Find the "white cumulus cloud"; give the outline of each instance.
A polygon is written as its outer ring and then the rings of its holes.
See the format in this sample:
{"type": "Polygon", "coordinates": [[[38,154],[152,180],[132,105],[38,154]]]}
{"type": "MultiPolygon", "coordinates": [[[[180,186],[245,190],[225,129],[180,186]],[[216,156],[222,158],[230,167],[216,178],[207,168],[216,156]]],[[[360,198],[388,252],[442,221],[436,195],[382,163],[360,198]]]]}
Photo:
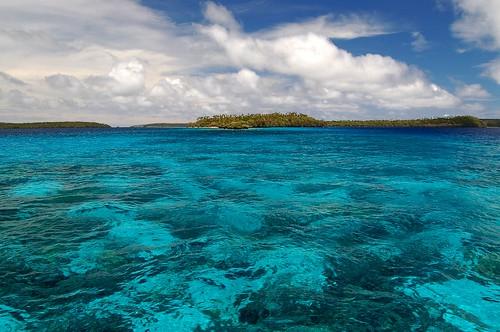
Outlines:
{"type": "Polygon", "coordinates": [[[487,49],[500,49],[500,1],[496,0],[454,0],[455,7],[458,12],[459,17],[457,21],[453,23],[452,30],[456,36],[468,42],[487,49]]]}
{"type": "Polygon", "coordinates": [[[114,83],[112,87],[113,92],[118,95],[131,95],[139,93],[144,89],[145,78],[144,75],[144,66],[140,62],[136,61],[132,61],[126,62],[119,63],[115,66],[114,66],[109,74],[110,78],[114,79],[114,83]]]}
{"type": "Polygon", "coordinates": [[[244,86],[247,86],[253,89],[257,89],[257,87],[259,80],[259,76],[253,71],[247,69],[243,69],[238,72],[237,77],[238,82],[244,86]]]}
{"type": "Polygon", "coordinates": [[[240,28],[240,24],[236,20],[230,11],[223,6],[210,1],[206,3],[204,14],[206,19],[213,23],[218,24],[232,30],[236,30],[240,28]]]}
{"type": "Polygon", "coordinates": [[[380,107],[399,108],[452,107],[458,103],[458,99],[448,92],[428,81],[423,73],[417,69],[390,57],[374,54],[355,56],[334,44],[327,35],[310,32],[305,32],[292,35],[283,34],[257,35],[246,34],[239,28],[224,26],[212,21],[212,25],[204,26],[199,30],[211,37],[224,50],[234,66],[246,67],[259,71],[265,71],[285,75],[293,75],[301,79],[314,81],[319,90],[335,91],[337,95],[347,95],[363,104],[372,104],[380,107]]]}
{"type": "Polygon", "coordinates": [[[484,49],[496,52],[498,57],[483,66],[485,69],[483,74],[491,78],[500,84],[500,56],[497,51],[500,51],[500,0],[454,0],[455,7],[459,17],[452,25],[452,30],[455,35],[468,43],[484,49]]]}
{"type": "Polygon", "coordinates": [[[471,84],[469,85],[462,85],[457,89],[456,94],[458,96],[466,100],[478,100],[485,99],[490,97],[490,94],[479,84],[471,84]]]}

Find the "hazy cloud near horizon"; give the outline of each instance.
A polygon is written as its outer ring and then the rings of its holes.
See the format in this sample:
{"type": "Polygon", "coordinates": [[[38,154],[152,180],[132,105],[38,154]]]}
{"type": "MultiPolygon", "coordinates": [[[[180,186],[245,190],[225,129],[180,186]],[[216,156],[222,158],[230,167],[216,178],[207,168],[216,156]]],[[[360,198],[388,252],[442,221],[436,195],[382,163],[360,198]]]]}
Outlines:
{"type": "MultiPolygon", "coordinates": [[[[491,96],[477,83],[463,84],[453,93],[432,82],[423,70],[390,57],[378,54],[355,55],[338,46],[332,39],[368,38],[393,32],[393,27],[374,16],[353,14],[341,16],[329,14],[301,22],[286,23],[255,32],[246,32],[234,15],[226,7],[210,2],[205,3],[203,23],[177,24],[162,14],[131,0],[52,0],[41,3],[33,0],[21,0],[10,3],[0,3],[0,91],[0,121],[87,120],[123,125],[148,122],[192,120],[198,116],[222,113],[279,112],[298,111],[322,118],[380,118],[413,117],[467,113],[481,114],[484,110],[481,101],[491,96]]],[[[500,43],[499,17],[493,18],[471,6],[468,0],[456,0],[456,7],[462,9],[461,15],[453,27],[453,33],[468,43],[498,51],[500,43]],[[480,31],[467,31],[466,27],[484,14],[493,27],[491,36],[483,36],[480,31]]],[[[484,74],[500,82],[499,59],[484,65],[484,74]]]]}

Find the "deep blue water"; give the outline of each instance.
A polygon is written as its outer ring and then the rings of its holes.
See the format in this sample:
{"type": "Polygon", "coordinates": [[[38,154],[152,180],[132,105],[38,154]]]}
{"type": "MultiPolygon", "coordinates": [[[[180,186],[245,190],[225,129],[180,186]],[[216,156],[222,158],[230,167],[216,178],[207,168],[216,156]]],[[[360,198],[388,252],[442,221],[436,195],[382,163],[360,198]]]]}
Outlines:
{"type": "Polygon", "coordinates": [[[288,330],[293,331],[494,331],[500,329],[500,129],[274,129],[237,131],[180,129],[117,129],[109,130],[0,130],[0,331],[190,331],[195,330],[240,331],[288,330]]]}

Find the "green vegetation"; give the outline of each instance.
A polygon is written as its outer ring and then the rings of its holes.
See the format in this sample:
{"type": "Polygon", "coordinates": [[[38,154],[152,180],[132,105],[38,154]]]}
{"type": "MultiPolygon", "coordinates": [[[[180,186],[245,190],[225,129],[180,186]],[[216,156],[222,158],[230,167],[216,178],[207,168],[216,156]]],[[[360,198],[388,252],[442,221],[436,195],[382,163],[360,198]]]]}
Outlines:
{"type": "Polygon", "coordinates": [[[487,127],[500,127],[500,119],[481,119],[481,121],[485,123],[487,127]]]}
{"type": "Polygon", "coordinates": [[[241,129],[256,128],[277,127],[484,127],[487,125],[478,118],[471,116],[462,116],[442,118],[407,120],[363,120],[327,121],[319,120],[303,114],[293,113],[274,113],[270,114],[223,115],[218,115],[210,117],[202,117],[188,126],[198,128],[206,128],[241,129]]]}
{"type": "Polygon", "coordinates": [[[471,116],[455,116],[457,117],[436,118],[405,120],[372,120],[358,121],[354,120],[344,121],[327,121],[327,126],[332,127],[485,127],[486,125],[478,118],[471,116]]]}
{"type": "Polygon", "coordinates": [[[277,127],[321,127],[325,125],[325,121],[318,120],[304,114],[292,113],[283,114],[279,113],[274,113],[270,114],[258,114],[236,115],[218,115],[211,117],[201,117],[195,122],[190,124],[190,127],[214,127],[228,129],[241,129],[254,128],[277,127]]]}
{"type": "Polygon", "coordinates": [[[106,124],[102,124],[93,122],[45,122],[23,123],[0,123],[0,129],[38,129],[45,128],[43,129],[54,128],[110,128],[110,126],[106,124]]]}

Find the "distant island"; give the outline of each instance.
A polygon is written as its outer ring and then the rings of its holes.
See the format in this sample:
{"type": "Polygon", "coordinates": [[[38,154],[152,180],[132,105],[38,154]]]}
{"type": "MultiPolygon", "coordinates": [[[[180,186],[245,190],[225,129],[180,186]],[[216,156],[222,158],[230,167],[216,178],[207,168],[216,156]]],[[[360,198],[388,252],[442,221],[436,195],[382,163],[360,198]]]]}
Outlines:
{"type": "Polygon", "coordinates": [[[500,119],[481,119],[482,122],[486,124],[487,127],[500,127],[500,119]]]}
{"type": "Polygon", "coordinates": [[[0,122],[0,129],[46,129],[69,128],[111,128],[111,126],[104,124],[93,122],[82,122],[76,121],[78,122],[44,122],[22,123],[4,123],[0,122]]]}
{"type": "Polygon", "coordinates": [[[132,128],[184,128],[189,127],[190,123],[151,123],[153,124],[137,125],[132,126],[132,128]]]}
{"type": "Polygon", "coordinates": [[[482,121],[481,119],[471,116],[463,116],[406,120],[340,120],[333,121],[319,120],[305,114],[293,113],[274,113],[270,114],[225,115],[219,115],[208,117],[200,117],[188,127],[197,128],[212,128],[235,129],[263,128],[274,127],[471,127],[487,127],[489,123],[494,124],[493,120],[482,121]]]}
{"type": "MultiPolygon", "coordinates": [[[[472,128],[500,127],[500,119],[482,119],[472,116],[463,116],[432,118],[415,119],[409,120],[320,120],[304,114],[296,113],[273,113],[269,114],[222,115],[200,117],[196,121],[189,123],[155,123],[131,126],[130,128],[209,128],[232,129],[267,128],[278,127],[352,127],[356,128],[363,127],[452,127],[472,128]]],[[[64,122],[0,123],[0,129],[47,129],[90,128],[111,128],[110,125],[93,122],[83,122],[79,121],[73,122],[64,122]]]]}

